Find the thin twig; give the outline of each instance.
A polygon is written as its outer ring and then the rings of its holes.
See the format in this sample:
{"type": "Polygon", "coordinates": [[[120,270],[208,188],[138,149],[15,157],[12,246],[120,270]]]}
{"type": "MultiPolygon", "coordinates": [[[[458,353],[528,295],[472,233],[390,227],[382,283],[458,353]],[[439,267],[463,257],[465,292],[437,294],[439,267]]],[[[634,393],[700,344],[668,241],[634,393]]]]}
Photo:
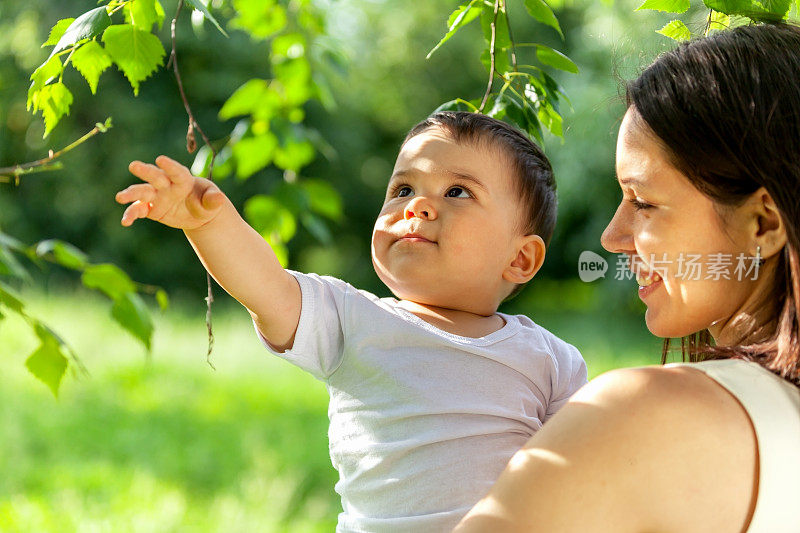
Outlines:
{"type": "Polygon", "coordinates": [[[97,123],[93,129],[83,136],[62,149],[54,153],[51,149],[47,157],[34,161],[16,165],[9,167],[0,167],[0,183],[18,182],[19,176],[25,174],[44,171],[56,170],[62,167],[61,163],[51,163],[57,158],[68,152],[99,133],[105,133],[111,126],[111,118],[107,118],[104,124],[97,123]]]}
{"type": "MultiPolygon", "coordinates": [[[[177,21],[184,4],[184,0],[179,0],[174,18],[171,23],[171,33],[172,49],[167,66],[172,65],[174,74],[189,121],[187,136],[187,151],[191,154],[194,140],[193,130],[197,130],[205,143],[213,153],[208,173],[208,179],[213,179],[213,170],[217,152],[204,132],[195,119],[185,93],[177,61],[176,34],[177,21]]],[[[206,323],[208,334],[208,348],[206,360],[211,368],[216,369],[210,359],[214,343],[212,325],[212,312],[211,307],[214,300],[210,273],[206,272],[207,276],[207,290],[208,294],[205,300],[207,304],[206,323]]]]}
{"type": "Polygon", "coordinates": [[[706,36],[707,37],[711,28],[712,18],[714,10],[710,8],[709,13],[707,18],[706,25],[704,31],[704,36],[706,36]]]}
{"type": "Polygon", "coordinates": [[[210,358],[214,342],[214,338],[212,328],[212,304],[214,300],[210,273],[206,272],[207,276],[207,293],[206,302],[207,304],[206,321],[209,343],[206,361],[212,369],[216,370],[210,358]]]}
{"type": "Polygon", "coordinates": [[[500,0],[495,0],[494,7],[494,17],[491,24],[490,57],[489,79],[486,91],[479,107],[479,112],[482,113],[492,89],[495,67],[495,54],[496,26],[500,0]]]}

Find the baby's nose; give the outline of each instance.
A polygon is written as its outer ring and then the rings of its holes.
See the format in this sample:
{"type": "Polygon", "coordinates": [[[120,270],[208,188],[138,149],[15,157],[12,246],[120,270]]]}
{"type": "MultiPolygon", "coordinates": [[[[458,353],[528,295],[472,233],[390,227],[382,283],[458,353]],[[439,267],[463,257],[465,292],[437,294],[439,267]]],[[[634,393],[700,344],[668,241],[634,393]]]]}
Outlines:
{"type": "Polygon", "coordinates": [[[431,219],[430,211],[425,209],[420,209],[412,210],[406,207],[404,217],[407,220],[415,217],[427,219],[431,219]]]}
{"type": "Polygon", "coordinates": [[[428,220],[436,219],[437,214],[433,203],[423,196],[417,196],[407,203],[404,210],[404,218],[407,220],[413,218],[420,218],[428,220]]]}

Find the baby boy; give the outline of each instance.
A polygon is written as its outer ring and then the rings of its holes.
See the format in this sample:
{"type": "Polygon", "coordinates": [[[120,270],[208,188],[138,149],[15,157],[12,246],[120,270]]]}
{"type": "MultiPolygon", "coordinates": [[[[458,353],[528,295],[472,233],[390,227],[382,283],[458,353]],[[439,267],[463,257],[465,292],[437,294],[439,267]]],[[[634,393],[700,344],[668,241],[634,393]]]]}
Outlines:
{"type": "Polygon", "coordinates": [[[372,259],[376,273],[397,298],[380,298],[335,278],[284,270],[266,241],[243,220],[229,200],[212,181],[192,176],[187,168],[162,155],[154,165],[132,162],[129,170],[146,182],[130,186],[115,197],[119,203],[129,203],[121,222],[128,227],[138,218],[149,218],[183,230],[206,269],[224,289],[245,306],[266,349],[325,381],[330,395],[330,455],[341,477],[335,488],[343,499],[337,532],[448,532],[488,490],[513,454],[587,381],[586,366],[578,351],[526,317],[497,313],[498,305],[521,288],[540,269],[556,218],[555,184],[549,162],[538,147],[512,126],[480,114],[444,112],[433,115],[413,128],[402,145],[372,237],[372,259]]]}

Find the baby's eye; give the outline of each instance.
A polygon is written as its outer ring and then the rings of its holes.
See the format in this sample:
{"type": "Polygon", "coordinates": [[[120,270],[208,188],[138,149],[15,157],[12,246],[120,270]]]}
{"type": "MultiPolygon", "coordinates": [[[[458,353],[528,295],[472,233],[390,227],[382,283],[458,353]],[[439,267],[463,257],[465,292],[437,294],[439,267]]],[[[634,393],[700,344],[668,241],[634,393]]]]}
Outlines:
{"type": "Polygon", "coordinates": [[[413,192],[413,191],[410,187],[406,186],[402,186],[397,189],[396,190],[395,194],[399,197],[405,197],[410,196],[413,192]]]}
{"type": "Polygon", "coordinates": [[[447,192],[445,196],[447,197],[460,198],[470,198],[469,193],[462,187],[455,186],[457,187],[451,187],[447,192]]]}

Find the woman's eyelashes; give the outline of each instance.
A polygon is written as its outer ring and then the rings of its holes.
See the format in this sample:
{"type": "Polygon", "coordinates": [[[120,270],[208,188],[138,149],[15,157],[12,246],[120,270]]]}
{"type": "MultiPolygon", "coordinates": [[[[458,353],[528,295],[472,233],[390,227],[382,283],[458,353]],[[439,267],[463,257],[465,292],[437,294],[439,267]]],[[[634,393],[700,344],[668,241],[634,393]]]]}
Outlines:
{"type": "MultiPolygon", "coordinates": [[[[473,196],[466,187],[460,186],[452,186],[445,192],[444,196],[450,198],[470,198],[473,196]]],[[[411,196],[415,193],[409,185],[400,184],[393,187],[389,196],[402,198],[411,196]]]]}
{"type": "Polygon", "coordinates": [[[628,201],[633,205],[634,209],[638,210],[642,210],[647,209],[654,207],[652,204],[647,204],[649,203],[644,202],[638,198],[630,198],[628,201]]]}

